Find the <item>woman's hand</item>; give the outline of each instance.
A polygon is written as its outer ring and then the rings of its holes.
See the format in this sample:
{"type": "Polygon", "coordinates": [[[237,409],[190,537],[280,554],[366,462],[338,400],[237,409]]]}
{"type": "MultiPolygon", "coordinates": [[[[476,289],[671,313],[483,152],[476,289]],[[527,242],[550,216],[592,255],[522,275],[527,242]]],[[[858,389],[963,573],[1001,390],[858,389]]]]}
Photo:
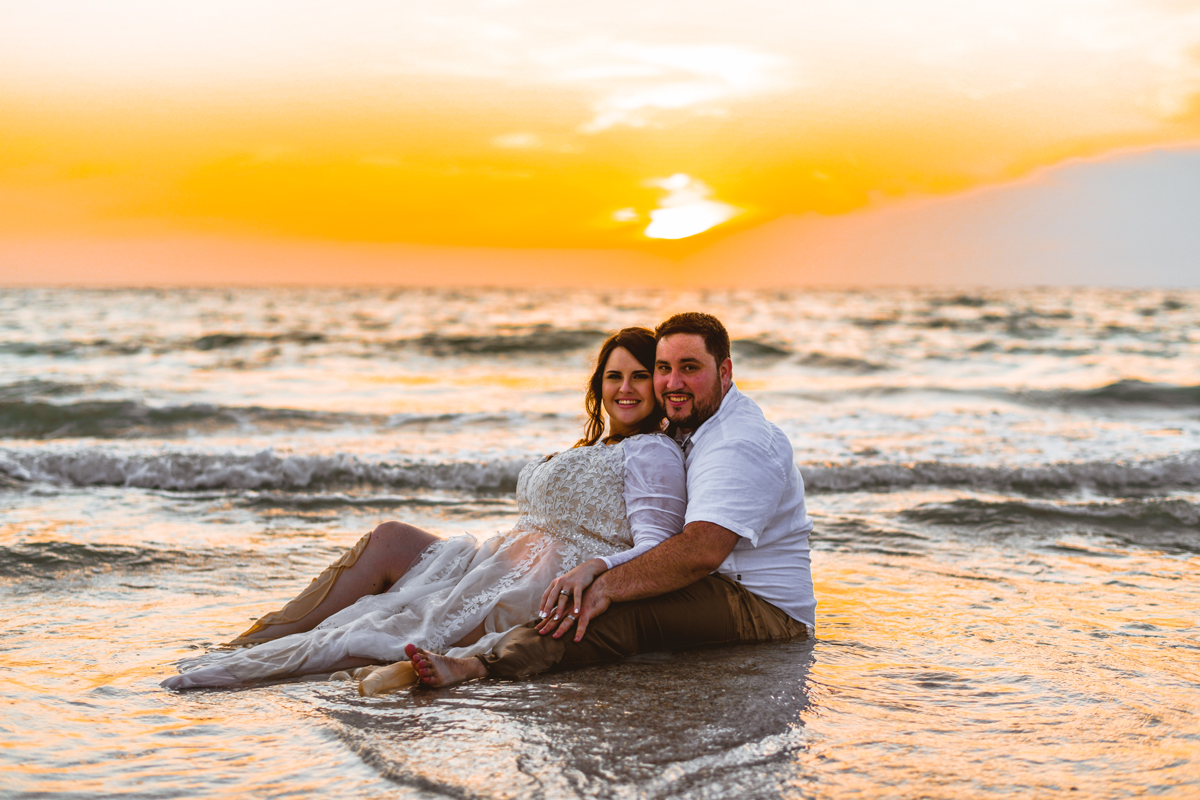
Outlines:
{"type": "Polygon", "coordinates": [[[539,627],[539,631],[545,632],[556,627],[564,620],[571,622],[579,615],[582,604],[583,593],[596,577],[606,571],[608,567],[602,559],[596,558],[583,563],[551,582],[545,591],[541,600],[539,615],[544,621],[539,627]]]}

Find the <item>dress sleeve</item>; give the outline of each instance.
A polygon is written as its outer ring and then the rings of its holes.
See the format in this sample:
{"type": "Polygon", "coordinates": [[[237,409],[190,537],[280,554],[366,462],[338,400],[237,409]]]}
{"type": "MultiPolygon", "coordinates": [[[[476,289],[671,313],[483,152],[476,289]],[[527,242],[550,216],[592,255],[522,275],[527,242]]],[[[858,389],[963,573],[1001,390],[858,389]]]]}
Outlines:
{"type": "Polygon", "coordinates": [[[687,503],[686,482],[683,455],[674,441],[663,435],[650,434],[625,439],[625,505],[633,536],[634,548],[603,559],[609,568],[622,564],[649,550],[682,530],[687,503]]]}

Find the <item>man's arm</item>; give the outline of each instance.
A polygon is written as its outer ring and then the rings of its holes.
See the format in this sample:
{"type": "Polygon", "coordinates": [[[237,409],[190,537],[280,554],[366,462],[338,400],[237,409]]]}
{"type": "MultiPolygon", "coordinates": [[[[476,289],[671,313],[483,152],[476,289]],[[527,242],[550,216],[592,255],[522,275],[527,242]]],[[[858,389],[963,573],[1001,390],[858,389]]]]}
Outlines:
{"type": "Polygon", "coordinates": [[[610,602],[623,602],[657,596],[689,585],[718,569],[733,549],[740,537],[735,533],[719,525],[703,521],[696,521],[687,525],[681,533],[667,540],[638,557],[599,576],[590,589],[600,588],[610,602]]]}
{"type": "MultiPolygon", "coordinates": [[[[710,522],[697,521],[688,524],[682,532],[631,561],[604,572],[586,589],[581,606],[571,616],[578,616],[574,641],[581,640],[591,619],[605,611],[612,602],[621,602],[654,597],[689,585],[715,571],[730,553],[740,537],[732,531],[710,522]]],[[[547,620],[538,630],[543,633],[554,632],[555,639],[561,637],[571,627],[572,619],[568,617],[560,621],[553,619],[547,620]]]]}

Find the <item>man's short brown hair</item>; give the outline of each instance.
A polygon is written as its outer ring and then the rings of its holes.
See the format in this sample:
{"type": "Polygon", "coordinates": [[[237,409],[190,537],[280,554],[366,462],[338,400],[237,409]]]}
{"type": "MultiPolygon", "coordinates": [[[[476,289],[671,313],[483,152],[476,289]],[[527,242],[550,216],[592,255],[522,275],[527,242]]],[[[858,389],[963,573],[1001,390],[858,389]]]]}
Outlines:
{"type": "Polygon", "coordinates": [[[655,340],[660,340],[667,336],[677,334],[692,334],[701,336],[709,353],[713,356],[718,367],[730,356],[730,342],[728,334],[722,323],[714,316],[700,312],[685,312],[671,316],[655,329],[655,340]]]}

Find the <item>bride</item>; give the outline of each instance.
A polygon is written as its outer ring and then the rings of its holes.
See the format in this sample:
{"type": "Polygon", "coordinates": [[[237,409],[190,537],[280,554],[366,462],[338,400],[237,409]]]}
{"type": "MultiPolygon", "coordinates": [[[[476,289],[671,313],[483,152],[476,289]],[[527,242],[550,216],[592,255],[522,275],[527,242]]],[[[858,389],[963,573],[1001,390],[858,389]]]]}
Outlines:
{"type": "Polygon", "coordinates": [[[626,328],[611,336],[601,347],[585,398],[588,420],[583,438],[571,449],[528,464],[519,474],[516,493],[520,515],[513,529],[478,544],[469,534],[444,540],[410,525],[386,522],[364,537],[282,610],[266,615],[230,644],[255,646],[230,652],[215,652],[182,663],[181,674],[161,682],[168,689],[220,686],[352,669],[372,664],[405,661],[405,644],[461,658],[488,652],[504,633],[540,615],[567,613],[596,575],[642,553],[682,530],[686,503],[684,464],[679,447],[661,431],[663,415],[653,395],[654,335],[647,328],[626,328]]]}

